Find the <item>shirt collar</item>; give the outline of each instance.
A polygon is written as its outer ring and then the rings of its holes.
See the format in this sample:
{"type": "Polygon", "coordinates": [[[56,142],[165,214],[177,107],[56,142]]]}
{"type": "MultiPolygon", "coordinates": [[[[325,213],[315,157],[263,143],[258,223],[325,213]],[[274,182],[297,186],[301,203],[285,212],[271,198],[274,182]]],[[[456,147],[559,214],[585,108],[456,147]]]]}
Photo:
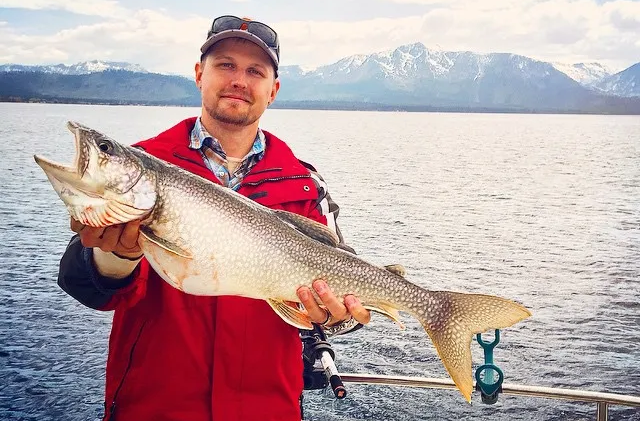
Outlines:
{"type": "MultiPolygon", "coordinates": [[[[224,159],[227,158],[225,153],[220,143],[216,138],[209,134],[202,124],[200,116],[198,117],[192,130],[190,136],[190,141],[189,148],[198,150],[203,148],[203,146],[208,146],[224,159]]],[[[262,130],[258,128],[257,134],[251,149],[243,159],[244,160],[256,154],[260,159],[266,148],[266,141],[265,136],[262,130]]]]}

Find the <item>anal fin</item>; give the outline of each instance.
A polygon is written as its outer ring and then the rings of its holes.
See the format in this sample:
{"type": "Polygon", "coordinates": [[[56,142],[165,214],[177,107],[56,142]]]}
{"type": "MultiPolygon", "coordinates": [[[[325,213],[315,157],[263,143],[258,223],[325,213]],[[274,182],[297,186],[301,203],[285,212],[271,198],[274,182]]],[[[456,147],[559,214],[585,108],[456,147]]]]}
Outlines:
{"type": "Polygon", "coordinates": [[[405,330],[405,326],[400,319],[400,315],[398,309],[395,308],[389,305],[378,303],[374,305],[368,305],[364,304],[363,306],[368,310],[381,314],[389,318],[397,324],[401,330],[405,330]]]}
{"type": "Polygon", "coordinates": [[[282,300],[268,298],[266,301],[277,314],[286,322],[291,325],[300,329],[304,329],[308,330],[313,329],[312,322],[307,314],[293,307],[282,300]]]}

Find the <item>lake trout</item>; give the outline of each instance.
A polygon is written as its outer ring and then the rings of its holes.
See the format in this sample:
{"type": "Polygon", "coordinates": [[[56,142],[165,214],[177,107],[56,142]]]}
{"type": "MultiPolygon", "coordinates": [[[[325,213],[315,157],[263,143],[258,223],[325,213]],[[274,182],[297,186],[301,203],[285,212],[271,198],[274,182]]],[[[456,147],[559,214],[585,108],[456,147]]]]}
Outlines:
{"type": "Polygon", "coordinates": [[[69,166],[56,163],[39,156],[34,156],[73,218],[91,227],[103,227],[141,219],[139,244],[150,265],[167,283],[188,294],[213,296],[232,295],[265,300],[284,321],[300,329],[312,329],[312,324],[307,314],[291,304],[299,302],[296,292],[301,285],[311,286],[314,280],[323,279],[338,297],[355,294],[367,309],[385,315],[403,327],[399,312],[403,311],[418,319],[431,339],[444,366],[466,400],[470,402],[473,389],[471,343],[474,334],[507,327],[530,316],[530,312],[518,303],[497,296],[428,290],[406,279],[401,265],[380,267],[340,248],[336,234],[325,226],[300,215],[265,207],[242,195],[159,159],[137,148],[121,144],[97,131],[72,121],[66,125],[75,136],[76,154],[74,165],[69,166]]]}

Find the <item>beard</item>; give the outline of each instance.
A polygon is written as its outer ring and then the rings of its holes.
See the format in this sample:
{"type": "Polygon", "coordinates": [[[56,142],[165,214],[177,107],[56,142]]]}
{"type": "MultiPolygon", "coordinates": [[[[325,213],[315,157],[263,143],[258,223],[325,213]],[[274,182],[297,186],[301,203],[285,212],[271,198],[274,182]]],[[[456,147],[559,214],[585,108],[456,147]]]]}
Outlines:
{"type": "Polygon", "coordinates": [[[245,112],[240,113],[231,106],[228,111],[217,105],[213,107],[205,105],[205,109],[211,118],[222,123],[237,126],[242,126],[242,127],[251,125],[258,120],[258,116],[252,116],[249,109],[245,112]]]}

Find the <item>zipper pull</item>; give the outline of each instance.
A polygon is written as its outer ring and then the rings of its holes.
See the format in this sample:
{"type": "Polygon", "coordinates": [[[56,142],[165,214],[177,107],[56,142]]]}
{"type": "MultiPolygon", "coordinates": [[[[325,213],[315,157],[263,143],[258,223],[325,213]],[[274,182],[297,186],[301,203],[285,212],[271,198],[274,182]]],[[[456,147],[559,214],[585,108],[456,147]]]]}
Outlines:
{"type": "Polygon", "coordinates": [[[105,420],[108,421],[113,421],[115,420],[115,416],[116,404],[114,399],[111,404],[109,410],[109,414],[107,419],[105,420]]]}

